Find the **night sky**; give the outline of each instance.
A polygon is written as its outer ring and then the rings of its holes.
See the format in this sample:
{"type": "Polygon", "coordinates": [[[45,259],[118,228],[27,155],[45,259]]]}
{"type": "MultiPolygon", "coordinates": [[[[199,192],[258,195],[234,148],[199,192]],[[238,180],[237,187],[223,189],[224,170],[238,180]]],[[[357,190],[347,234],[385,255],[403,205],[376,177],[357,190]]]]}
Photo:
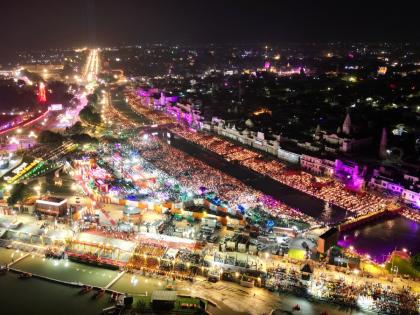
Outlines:
{"type": "Polygon", "coordinates": [[[88,44],[95,40],[98,45],[151,42],[197,43],[218,42],[291,42],[314,41],[363,41],[404,40],[415,41],[420,39],[420,27],[418,23],[419,1],[409,0],[394,1],[358,0],[341,1],[303,0],[284,1],[209,0],[152,0],[67,0],[31,0],[0,0],[0,36],[2,40],[1,51],[5,53],[18,49],[50,47],[68,47],[88,44]]]}

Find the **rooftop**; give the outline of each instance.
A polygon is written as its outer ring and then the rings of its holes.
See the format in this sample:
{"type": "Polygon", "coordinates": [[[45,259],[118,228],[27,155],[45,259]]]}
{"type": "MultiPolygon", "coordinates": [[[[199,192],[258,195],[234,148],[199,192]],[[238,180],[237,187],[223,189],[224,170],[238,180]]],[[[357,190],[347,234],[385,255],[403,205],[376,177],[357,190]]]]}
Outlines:
{"type": "Polygon", "coordinates": [[[176,291],[162,290],[154,290],[151,297],[152,302],[155,301],[175,301],[177,297],[176,291]]]}

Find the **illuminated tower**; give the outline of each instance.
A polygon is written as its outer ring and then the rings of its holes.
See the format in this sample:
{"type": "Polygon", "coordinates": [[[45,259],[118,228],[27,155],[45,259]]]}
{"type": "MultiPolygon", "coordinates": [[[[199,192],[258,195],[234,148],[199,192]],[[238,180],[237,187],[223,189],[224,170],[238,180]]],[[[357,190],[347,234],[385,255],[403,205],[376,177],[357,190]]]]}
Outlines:
{"type": "Polygon", "coordinates": [[[343,123],[342,130],[342,132],[346,134],[347,135],[349,135],[351,132],[351,120],[349,112],[348,111],[345,119],[343,123]]]}
{"type": "Polygon", "coordinates": [[[47,99],[46,97],[45,84],[42,82],[40,82],[38,92],[38,99],[40,103],[45,103],[47,99]]]}

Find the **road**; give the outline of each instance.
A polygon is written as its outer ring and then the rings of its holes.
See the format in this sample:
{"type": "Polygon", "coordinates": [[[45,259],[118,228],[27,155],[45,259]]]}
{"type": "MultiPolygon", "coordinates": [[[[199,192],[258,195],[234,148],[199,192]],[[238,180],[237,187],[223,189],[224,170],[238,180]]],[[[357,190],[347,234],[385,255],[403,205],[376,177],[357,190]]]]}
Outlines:
{"type": "Polygon", "coordinates": [[[99,50],[97,49],[91,49],[87,58],[86,64],[85,64],[83,72],[83,80],[88,83],[94,81],[96,81],[97,77],[97,75],[99,72],[99,63],[100,65],[99,58],[99,50]]]}
{"type": "Polygon", "coordinates": [[[183,282],[177,283],[177,293],[180,295],[184,294],[202,298],[209,301],[208,310],[212,315],[222,315],[226,314],[235,315],[243,315],[247,314],[256,315],[271,314],[272,310],[275,310],[274,314],[293,314],[318,315],[325,311],[330,315],[337,315],[350,314],[354,315],[371,314],[366,312],[346,309],[337,305],[326,304],[287,294],[281,294],[273,293],[265,289],[255,287],[251,288],[243,287],[235,283],[222,281],[215,283],[208,282],[203,279],[198,279],[195,283],[183,282]],[[293,313],[293,308],[298,303],[302,310],[293,313]]]}
{"type": "Polygon", "coordinates": [[[97,76],[99,72],[100,68],[100,64],[99,51],[98,49],[91,49],[87,58],[87,60],[83,70],[82,75],[81,81],[85,84],[86,89],[88,93],[92,93],[97,84],[97,76]]]}

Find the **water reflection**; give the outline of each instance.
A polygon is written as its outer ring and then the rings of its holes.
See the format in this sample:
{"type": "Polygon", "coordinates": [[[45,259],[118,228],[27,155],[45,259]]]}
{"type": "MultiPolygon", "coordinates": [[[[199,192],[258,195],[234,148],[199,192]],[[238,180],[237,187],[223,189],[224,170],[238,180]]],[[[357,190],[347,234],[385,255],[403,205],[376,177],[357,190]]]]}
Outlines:
{"type": "Polygon", "coordinates": [[[321,220],[324,222],[331,222],[332,220],[332,212],[333,214],[332,208],[329,203],[330,202],[325,202],[324,209],[321,215],[321,220]]]}
{"type": "Polygon", "coordinates": [[[387,255],[395,249],[399,249],[406,248],[413,253],[417,253],[420,252],[420,224],[399,216],[399,217],[371,223],[351,231],[348,231],[340,235],[339,245],[345,247],[353,246],[357,252],[364,254],[368,254],[375,260],[379,262],[385,261],[387,255]]]}

